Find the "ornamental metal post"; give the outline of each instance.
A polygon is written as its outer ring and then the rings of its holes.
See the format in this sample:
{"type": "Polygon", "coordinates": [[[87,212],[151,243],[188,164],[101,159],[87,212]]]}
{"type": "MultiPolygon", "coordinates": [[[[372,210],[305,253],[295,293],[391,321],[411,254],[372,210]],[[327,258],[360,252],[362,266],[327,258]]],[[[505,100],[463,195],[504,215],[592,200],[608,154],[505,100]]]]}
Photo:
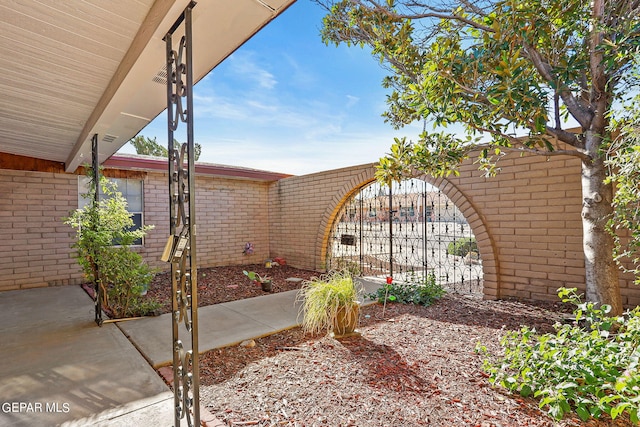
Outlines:
{"type": "Polygon", "coordinates": [[[393,277],[394,273],[393,268],[393,206],[392,185],[393,185],[392,181],[389,181],[389,276],[393,277]]]}
{"type": "Polygon", "coordinates": [[[182,420],[186,420],[187,426],[200,426],[199,372],[197,298],[196,238],[194,140],[193,121],[192,30],[191,12],[196,3],[191,2],[165,36],[166,50],[168,134],[170,213],[170,238],[162,258],[171,263],[172,297],[172,319],[175,423],[175,427],[182,426],[182,420]],[[174,133],[181,121],[187,124],[187,142],[180,145],[174,144],[174,133]],[[174,50],[172,36],[184,22],[184,34],[174,50]],[[182,322],[188,332],[186,343],[180,336],[180,326],[182,322]]]}
{"type": "MultiPolygon", "coordinates": [[[[95,185],[94,197],[92,201],[93,205],[93,210],[94,215],[92,219],[94,222],[93,226],[95,230],[98,226],[96,222],[100,220],[98,215],[96,214],[99,202],[100,178],[100,174],[98,154],[98,135],[97,133],[92,136],[92,168],[94,187],[95,185]]],[[[98,264],[96,263],[94,258],[93,265],[94,276],[95,308],[95,321],[100,327],[103,324],[102,313],[103,288],[100,279],[100,273],[98,264]]]]}

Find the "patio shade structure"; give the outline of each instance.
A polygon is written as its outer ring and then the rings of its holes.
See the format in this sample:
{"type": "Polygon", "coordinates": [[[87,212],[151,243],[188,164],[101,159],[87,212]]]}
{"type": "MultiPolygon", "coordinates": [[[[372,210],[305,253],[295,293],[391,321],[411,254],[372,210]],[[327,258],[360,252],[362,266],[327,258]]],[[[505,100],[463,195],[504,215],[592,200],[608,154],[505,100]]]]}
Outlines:
{"type": "MultiPolygon", "coordinates": [[[[0,4],[0,89],[0,130],[0,153],[10,154],[62,163],[66,172],[74,172],[79,165],[91,162],[91,138],[97,133],[99,140],[98,160],[101,164],[166,108],[165,34],[190,2],[186,0],[69,0],[62,2],[43,2],[31,0],[17,0],[0,4]]],[[[296,0],[202,0],[193,11],[193,79],[197,82],[258,31],[290,6],[296,0]]]]}
{"type": "MultiPolygon", "coordinates": [[[[0,6],[0,72],[5,77],[0,83],[0,94],[4,102],[0,103],[0,166],[5,154],[60,163],[67,172],[74,172],[81,164],[92,163],[94,171],[154,118],[169,106],[169,188],[171,239],[176,239],[171,255],[171,267],[173,298],[174,425],[200,426],[197,309],[197,272],[195,249],[195,169],[194,160],[192,86],[295,0],[201,0],[200,4],[187,0],[71,0],[56,3],[20,0],[0,6]],[[173,146],[173,131],[177,128],[177,117],[188,124],[188,141],[179,149],[173,146]],[[175,31],[184,23],[184,35],[175,54],[172,41],[175,31]],[[177,327],[183,319],[190,336],[180,338],[177,327]],[[179,102],[185,96],[186,110],[179,102]],[[175,109],[176,123],[170,123],[175,109]],[[182,73],[186,79],[183,91],[182,73]],[[187,57],[182,58],[183,47],[187,57]]],[[[96,307],[96,322],[101,323],[99,292],[96,307]]]]}

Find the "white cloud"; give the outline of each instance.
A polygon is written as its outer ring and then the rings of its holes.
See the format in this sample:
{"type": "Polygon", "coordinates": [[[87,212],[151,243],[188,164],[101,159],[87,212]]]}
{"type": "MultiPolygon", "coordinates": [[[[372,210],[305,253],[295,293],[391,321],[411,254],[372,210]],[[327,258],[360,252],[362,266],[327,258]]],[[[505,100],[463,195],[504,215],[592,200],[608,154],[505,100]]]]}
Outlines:
{"type": "Polygon", "coordinates": [[[347,107],[351,107],[358,103],[360,99],[359,97],[351,95],[346,95],[347,99],[347,103],[346,105],[347,107]]]}
{"type": "Polygon", "coordinates": [[[236,75],[247,78],[255,83],[260,87],[266,89],[272,89],[276,86],[277,81],[274,75],[258,64],[255,60],[255,54],[250,51],[237,51],[228,58],[230,68],[236,75]]]}

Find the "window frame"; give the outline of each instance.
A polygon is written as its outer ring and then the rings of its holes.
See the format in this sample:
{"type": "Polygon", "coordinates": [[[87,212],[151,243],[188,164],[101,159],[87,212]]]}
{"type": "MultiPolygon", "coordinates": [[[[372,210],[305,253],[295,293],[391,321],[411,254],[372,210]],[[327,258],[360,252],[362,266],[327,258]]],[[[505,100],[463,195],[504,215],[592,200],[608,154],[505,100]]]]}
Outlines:
{"type": "MultiPolygon", "coordinates": [[[[145,226],[144,204],[144,179],[124,178],[118,178],[104,177],[109,181],[116,184],[117,191],[121,193],[127,202],[127,211],[131,214],[134,225],[130,230],[137,230],[145,226]],[[131,181],[139,182],[140,192],[140,211],[136,210],[134,211],[130,209],[130,202],[128,197],[130,193],[128,186],[124,193],[118,185],[123,181],[127,184],[131,181]],[[139,214],[140,222],[138,228],[134,218],[139,214]]],[[[88,199],[84,197],[89,191],[88,185],[91,179],[89,177],[82,175],[78,175],[78,208],[81,209],[90,203],[88,199]]],[[[142,237],[129,246],[134,247],[145,247],[145,239],[142,237]]],[[[99,187],[99,199],[102,200],[107,197],[103,192],[101,187],[99,187]]],[[[112,246],[121,246],[116,244],[115,244],[112,246]]]]}

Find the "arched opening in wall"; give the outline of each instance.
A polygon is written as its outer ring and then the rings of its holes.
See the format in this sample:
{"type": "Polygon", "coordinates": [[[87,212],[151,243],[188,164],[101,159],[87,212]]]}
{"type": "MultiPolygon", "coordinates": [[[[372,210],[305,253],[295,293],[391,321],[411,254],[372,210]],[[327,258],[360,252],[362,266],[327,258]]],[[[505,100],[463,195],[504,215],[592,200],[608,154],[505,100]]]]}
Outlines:
{"type": "Polygon", "coordinates": [[[409,179],[388,187],[375,182],[363,186],[344,203],[332,226],[328,243],[326,264],[328,270],[347,269],[364,276],[385,277],[391,275],[396,281],[421,280],[430,275],[434,275],[437,282],[450,292],[482,295],[483,272],[482,262],[475,237],[467,220],[451,200],[436,187],[420,179],[409,179]]]}

